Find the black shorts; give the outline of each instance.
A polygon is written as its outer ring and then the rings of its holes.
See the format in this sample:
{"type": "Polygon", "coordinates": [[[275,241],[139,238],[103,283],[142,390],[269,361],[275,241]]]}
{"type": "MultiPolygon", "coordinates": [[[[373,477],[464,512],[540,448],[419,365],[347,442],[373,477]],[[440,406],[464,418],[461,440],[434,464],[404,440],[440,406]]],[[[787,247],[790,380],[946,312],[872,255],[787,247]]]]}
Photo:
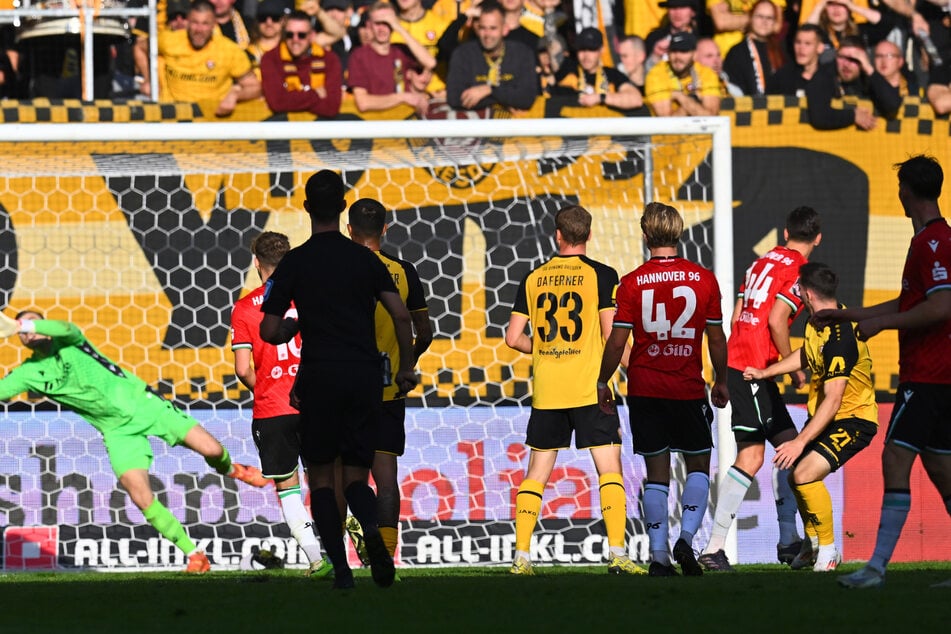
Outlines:
{"type": "Polygon", "coordinates": [[[261,464],[262,475],[267,478],[272,478],[279,481],[288,478],[296,473],[298,469],[301,448],[299,430],[300,416],[295,414],[263,419],[252,419],[252,437],[259,453],[261,464]]]}
{"type": "Polygon", "coordinates": [[[380,413],[380,424],[377,451],[402,457],[405,451],[405,399],[397,399],[383,402],[380,413]]]}
{"type": "Polygon", "coordinates": [[[901,383],[898,387],[894,407],[885,441],[893,443],[919,453],[924,451],[942,454],[951,454],[951,384],[901,383]]]}
{"type": "Polygon", "coordinates": [[[379,361],[375,359],[365,362],[309,362],[302,365],[299,373],[297,391],[301,401],[301,453],[307,462],[326,465],[340,457],[344,465],[370,468],[378,442],[383,387],[379,361]]]}
{"type": "Polygon", "coordinates": [[[605,414],[597,404],[578,407],[549,410],[532,408],[528,423],[526,444],[534,450],[553,450],[570,448],[572,432],[575,436],[575,448],[582,449],[610,445],[621,445],[619,419],[617,414],[611,415],[605,414]]]}
{"type": "Polygon", "coordinates": [[[667,451],[692,455],[710,454],[713,445],[711,429],[713,418],[713,411],[707,399],[687,400],[677,400],[661,398],[629,396],[628,401],[630,425],[632,436],[632,445],[635,453],[645,456],[657,455],[667,451]]]}
{"type": "Polygon", "coordinates": [[[878,423],[862,419],[852,417],[834,421],[828,425],[820,435],[805,447],[802,456],[810,451],[814,451],[823,456],[830,465],[832,473],[837,470],[860,451],[868,446],[878,430],[878,423]]]}
{"type": "Polygon", "coordinates": [[[788,429],[797,430],[794,423],[779,392],[777,384],[771,380],[745,381],[742,372],[733,368],[728,368],[728,386],[732,411],[731,426],[737,443],[765,443],[767,439],[775,446],[772,440],[779,434],[788,429]]]}

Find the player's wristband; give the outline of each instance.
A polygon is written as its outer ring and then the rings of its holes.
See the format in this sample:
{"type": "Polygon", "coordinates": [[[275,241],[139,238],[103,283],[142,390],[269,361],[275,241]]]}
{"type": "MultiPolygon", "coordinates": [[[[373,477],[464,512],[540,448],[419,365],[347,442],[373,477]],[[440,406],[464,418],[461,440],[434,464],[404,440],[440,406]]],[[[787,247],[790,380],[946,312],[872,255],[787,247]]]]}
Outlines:
{"type": "Polygon", "coordinates": [[[599,381],[598,381],[596,385],[597,388],[600,389],[604,389],[608,387],[607,383],[599,381]]]}
{"type": "Polygon", "coordinates": [[[19,327],[18,333],[35,333],[36,329],[34,321],[29,319],[18,319],[19,327]]]}

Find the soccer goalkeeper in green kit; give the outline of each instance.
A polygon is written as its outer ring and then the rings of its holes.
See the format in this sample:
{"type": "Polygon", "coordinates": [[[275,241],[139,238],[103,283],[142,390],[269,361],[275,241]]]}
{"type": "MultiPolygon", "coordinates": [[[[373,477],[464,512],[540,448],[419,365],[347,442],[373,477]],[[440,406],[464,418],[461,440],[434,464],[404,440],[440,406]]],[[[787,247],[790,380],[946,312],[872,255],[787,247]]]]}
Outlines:
{"type": "Polygon", "coordinates": [[[203,573],[211,569],[207,556],[197,549],[181,524],[153,493],[148,474],[153,458],[148,436],[158,437],[171,446],[182,445],[202,455],[209,466],[219,473],[259,488],[269,483],[257,468],[233,463],[227,450],[194,419],[155,392],[141,379],[125,371],[98,351],[84,336],[78,327],[70,322],[44,319],[36,311],[22,311],[14,321],[0,312],[0,338],[18,334],[22,343],[33,351],[32,355],[0,381],[0,401],[28,391],[38,393],[74,411],[101,433],[114,472],[134,503],[158,532],[185,553],[188,563],[185,573],[203,573]]]}

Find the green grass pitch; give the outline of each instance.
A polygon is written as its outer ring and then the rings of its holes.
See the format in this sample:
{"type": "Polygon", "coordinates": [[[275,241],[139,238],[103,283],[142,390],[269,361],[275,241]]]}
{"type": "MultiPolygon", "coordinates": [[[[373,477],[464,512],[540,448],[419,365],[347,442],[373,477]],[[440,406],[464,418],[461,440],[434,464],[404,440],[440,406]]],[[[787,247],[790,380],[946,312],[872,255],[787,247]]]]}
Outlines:
{"type": "Polygon", "coordinates": [[[858,564],[843,565],[836,574],[793,571],[778,565],[738,566],[737,573],[709,573],[700,578],[619,577],[606,575],[606,567],[536,567],[535,577],[512,577],[505,567],[400,569],[400,580],[388,589],[378,589],[365,570],[356,571],[356,589],[334,592],[328,579],[307,579],[301,570],[246,572],[213,572],[197,578],[179,573],[9,573],[0,575],[0,632],[7,634],[121,633],[216,634],[307,632],[361,633],[446,632],[598,634],[610,632],[733,633],[907,633],[944,630],[951,615],[951,587],[934,588],[930,585],[951,578],[951,561],[892,565],[884,589],[846,590],[836,584],[838,574],[856,569],[858,564]]]}

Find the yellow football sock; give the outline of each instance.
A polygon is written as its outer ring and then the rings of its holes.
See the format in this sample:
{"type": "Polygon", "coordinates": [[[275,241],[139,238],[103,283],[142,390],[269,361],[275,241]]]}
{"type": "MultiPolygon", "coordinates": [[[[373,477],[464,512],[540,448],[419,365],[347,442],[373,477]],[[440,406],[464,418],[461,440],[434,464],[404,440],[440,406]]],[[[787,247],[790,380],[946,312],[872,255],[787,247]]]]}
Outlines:
{"type": "Polygon", "coordinates": [[[599,481],[600,500],[602,516],[605,524],[609,547],[623,548],[625,543],[626,523],[626,495],[622,476],[618,473],[608,473],[600,476],[599,481]]]}
{"type": "Polygon", "coordinates": [[[396,550],[398,542],[398,534],[399,532],[397,527],[381,526],[380,525],[379,530],[385,545],[391,557],[395,557],[396,550]]]}
{"type": "Polygon", "coordinates": [[[515,519],[516,541],[516,551],[530,552],[531,539],[540,512],[545,484],[534,480],[525,479],[520,486],[516,499],[516,515],[515,519]]]}
{"type": "Polygon", "coordinates": [[[808,483],[795,485],[797,501],[801,500],[800,505],[800,511],[803,517],[807,536],[817,535],[820,546],[834,544],[833,511],[831,497],[822,480],[808,483]],[[808,529],[811,523],[813,532],[808,529]]]}

